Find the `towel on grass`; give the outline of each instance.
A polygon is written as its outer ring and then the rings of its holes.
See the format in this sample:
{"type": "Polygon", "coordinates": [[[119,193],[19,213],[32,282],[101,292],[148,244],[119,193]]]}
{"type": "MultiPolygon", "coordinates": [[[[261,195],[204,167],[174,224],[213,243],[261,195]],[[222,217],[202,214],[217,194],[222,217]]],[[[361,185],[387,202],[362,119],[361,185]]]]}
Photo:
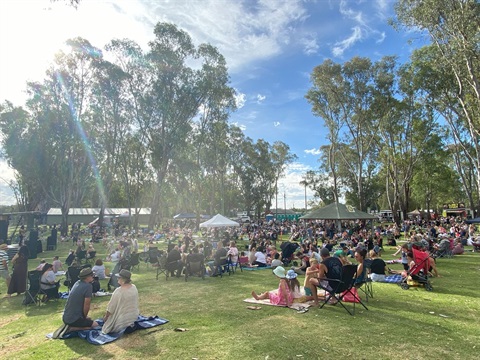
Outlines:
{"type": "Polygon", "coordinates": [[[272,267],[271,266],[261,267],[257,266],[253,267],[242,266],[242,270],[252,271],[255,270],[259,270],[272,269],[272,267]]]}
{"type": "Polygon", "coordinates": [[[402,275],[400,274],[393,274],[395,275],[391,275],[385,276],[385,283],[398,283],[402,281],[402,275]]]}
{"type": "MultiPolygon", "coordinates": [[[[134,332],[135,330],[146,329],[154,327],[168,323],[168,320],[161,318],[157,316],[150,317],[146,317],[139,315],[138,319],[135,321],[133,326],[129,327],[122,331],[115,333],[103,334],[100,329],[83,330],[70,332],[64,335],[61,339],[67,339],[77,337],[79,337],[86,340],[90,343],[96,345],[101,345],[109,343],[114,341],[120,338],[124,333],[127,334],[134,332]]],[[[102,319],[98,319],[94,320],[99,324],[100,328],[104,323],[102,319]]],[[[51,333],[46,335],[47,338],[53,338],[53,333],[51,333]]]]}
{"type": "MultiPolygon", "coordinates": [[[[253,298],[248,298],[244,300],[244,302],[249,303],[261,305],[266,305],[282,307],[287,307],[283,305],[279,305],[271,304],[269,300],[270,299],[257,300],[252,297],[253,298]]],[[[295,309],[296,310],[300,310],[305,308],[309,308],[312,304],[310,302],[307,302],[303,303],[293,303],[289,308],[295,309]]]]}

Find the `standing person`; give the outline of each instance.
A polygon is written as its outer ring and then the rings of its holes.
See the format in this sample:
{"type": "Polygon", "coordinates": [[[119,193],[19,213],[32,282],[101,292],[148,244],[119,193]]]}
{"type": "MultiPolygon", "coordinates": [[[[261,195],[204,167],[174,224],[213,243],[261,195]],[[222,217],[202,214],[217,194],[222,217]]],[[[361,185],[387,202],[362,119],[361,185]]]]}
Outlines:
{"type": "Polygon", "coordinates": [[[12,294],[16,292],[18,295],[26,291],[26,287],[28,266],[28,259],[30,254],[27,246],[23,245],[19,249],[19,250],[12,260],[13,271],[10,283],[8,288],[7,297],[11,297],[12,294]]]}
{"type": "Polygon", "coordinates": [[[90,308],[92,293],[92,283],[94,279],[92,268],[88,267],[81,270],[79,276],[79,280],[75,283],[70,292],[64,311],[62,319],[65,325],[63,333],[73,331],[89,329],[97,327],[98,323],[89,318],[88,315],[90,308]]]}
{"type": "Polygon", "coordinates": [[[123,268],[117,275],[120,287],[116,288],[112,295],[111,299],[107,306],[107,310],[104,318],[104,324],[101,331],[105,334],[118,332],[132,325],[137,320],[139,313],[139,307],[138,292],[136,286],[131,283],[131,272],[123,268]]]}
{"type": "Polygon", "coordinates": [[[230,245],[229,249],[226,255],[231,257],[231,259],[230,259],[232,264],[236,264],[238,262],[238,258],[239,252],[235,242],[234,240],[230,241],[230,245]]]}
{"type": "Polygon", "coordinates": [[[53,264],[53,269],[54,273],[56,273],[61,270],[63,270],[63,267],[61,261],[60,261],[58,256],[55,256],[53,259],[52,266],[53,264]]]}
{"type": "Polygon", "coordinates": [[[10,278],[8,266],[9,259],[7,251],[8,247],[8,245],[4,243],[0,245],[0,277],[4,278],[8,289],[10,282],[10,278]]]}

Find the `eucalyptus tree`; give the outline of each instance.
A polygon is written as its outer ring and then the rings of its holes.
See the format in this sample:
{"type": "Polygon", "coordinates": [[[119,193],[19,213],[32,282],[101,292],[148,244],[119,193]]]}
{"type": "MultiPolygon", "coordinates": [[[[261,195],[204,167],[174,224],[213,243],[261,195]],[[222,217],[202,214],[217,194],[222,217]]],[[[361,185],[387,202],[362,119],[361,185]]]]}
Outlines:
{"type": "Polygon", "coordinates": [[[374,117],[373,107],[376,82],[379,72],[387,70],[379,64],[374,64],[367,58],[355,57],[342,65],[333,63],[331,60],[327,60],[313,70],[311,77],[312,86],[305,98],[311,103],[313,113],[321,117],[329,131],[330,146],[328,150],[327,165],[333,181],[335,191],[334,196],[338,199],[338,168],[342,163],[344,168],[355,181],[355,190],[358,195],[358,207],[363,210],[366,204],[364,188],[365,173],[374,159],[370,154],[375,150],[378,125],[378,119],[374,117]]]}
{"type": "Polygon", "coordinates": [[[478,46],[480,37],[480,3],[476,0],[399,0],[396,5],[397,25],[426,32],[438,51],[433,59],[432,68],[439,68],[439,72],[445,74],[453,80],[454,86],[446,88],[450,91],[449,97],[454,98],[456,102],[449,102],[454,106],[444,106],[444,111],[449,113],[445,117],[450,126],[457,149],[461,150],[462,154],[469,158],[476,174],[475,184],[477,208],[480,208],[480,120],[480,82],[478,78],[480,71],[480,50],[478,46]]]}

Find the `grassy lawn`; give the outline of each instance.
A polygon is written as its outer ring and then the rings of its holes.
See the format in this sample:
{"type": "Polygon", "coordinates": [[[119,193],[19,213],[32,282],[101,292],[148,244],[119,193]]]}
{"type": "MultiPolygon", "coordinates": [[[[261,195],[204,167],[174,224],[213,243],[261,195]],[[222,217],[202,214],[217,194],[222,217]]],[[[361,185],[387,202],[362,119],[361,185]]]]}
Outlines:
{"type": "MultiPolygon", "coordinates": [[[[421,288],[402,289],[394,284],[374,284],[374,298],[368,302],[369,312],[358,306],[354,317],[350,316],[342,307],[329,305],[322,309],[311,308],[307,313],[297,314],[294,310],[269,306],[257,311],[248,310],[242,300],[248,297],[253,289],[258,292],[277,288],[278,282],[269,270],[246,271],[221,278],[189,278],[188,283],[181,279],[155,280],[156,269],[142,264],[132,277],[140,292],[140,312],[144,315],[158,315],[170,320],[169,324],[127,335],[113,343],[102,346],[94,346],[81,339],[49,340],[44,337],[61,325],[61,314],[66,300],[26,308],[22,304],[22,297],[0,298],[0,357],[12,359],[78,359],[101,358],[130,359],[139,358],[184,359],[292,359],[345,358],[368,359],[374,357],[385,359],[477,359],[480,348],[480,300],[479,296],[480,254],[468,251],[465,255],[457,256],[452,259],[439,259],[437,263],[441,278],[432,278],[433,292],[428,292],[421,288]],[[188,328],[187,332],[174,332],[177,327],[188,328]]],[[[35,268],[42,257],[50,260],[55,255],[60,255],[63,262],[71,243],[59,244],[58,251],[39,254],[37,260],[29,260],[29,269],[35,268]]],[[[93,298],[92,318],[103,317],[108,297],[93,298]]],[[[392,249],[387,248],[383,258],[391,260],[392,249]]],[[[0,285],[1,297],[7,292],[3,281],[0,285]]],[[[98,256],[104,257],[102,246],[97,244],[98,256]]],[[[107,280],[102,280],[102,287],[106,289],[107,280]]],[[[394,269],[400,269],[402,265],[390,265],[394,269]]]]}

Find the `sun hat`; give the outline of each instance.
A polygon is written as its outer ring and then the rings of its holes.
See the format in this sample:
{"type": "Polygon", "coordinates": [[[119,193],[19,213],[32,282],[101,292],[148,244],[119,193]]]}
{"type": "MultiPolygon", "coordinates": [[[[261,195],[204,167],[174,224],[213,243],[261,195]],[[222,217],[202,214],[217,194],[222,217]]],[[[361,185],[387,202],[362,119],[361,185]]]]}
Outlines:
{"type": "Polygon", "coordinates": [[[280,278],[284,278],[286,277],[285,273],[285,269],[281,266],[276,267],[273,271],[273,272],[276,276],[280,278]]]}
{"type": "Polygon", "coordinates": [[[81,279],[84,279],[88,277],[89,276],[93,276],[93,272],[91,268],[89,267],[83,268],[80,272],[78,277],[81,279]]]}
{"type": "Polygon", "coordinates": [[[288,270],[288,271],[286,275],[286,278],[290,280],[290,279],[294,279],[297,278],[297,273],[292,269],[288,270]]]}
{"type": "Polygon", "coordinates": [[[119,273],[115,274],[115,276],[120,277],[124,279],[129,280],[131,279],[131,272],[125,269],[121,269],[119,273]]]}

